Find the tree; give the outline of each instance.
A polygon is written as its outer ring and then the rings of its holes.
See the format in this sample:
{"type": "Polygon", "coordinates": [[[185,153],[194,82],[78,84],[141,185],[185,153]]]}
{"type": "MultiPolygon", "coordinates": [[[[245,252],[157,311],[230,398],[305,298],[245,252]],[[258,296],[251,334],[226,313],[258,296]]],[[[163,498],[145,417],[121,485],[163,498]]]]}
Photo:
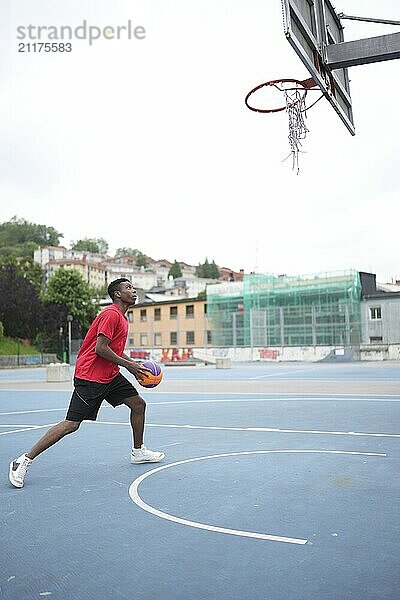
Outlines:
{"type": "Polygon", "coordinates": [[[59,246],[59,239],[63,235],[51,227],[45,225],[32,223],[24,219],[21,219],[14,216],[11,220],[0,224],[0,256],[7,256],[17,257],[26,256],[32,256],[34,251],[40,246],[52,245],[59,246]]]}
{"type": "Polygon", "coordinates": [[[137,254],[141,252],[139,250],[128,247],[121,247],[116,250],[116,255],[115,253],[116,258],[119,258],[125,256],[137,256],[137,254]]]}
{"type": "Polygon", "coordinates": [[[136,255],[136,265],[139,267],[144,267],[144,269],[147,265],[147,259],[148,257],[144,254],[140,252],[136,255]]]}
{"type": "Polygon", "coordinates": [[[33,284],[19,273],[15,265],[4,265],[0,272],[0,320],[4,326],[4,335],[11,337],[33,340],[38,332],[40,325],[41,304],[38,293],[33,284]]]}
{"type": "MultiPolygon", "coordinates": [[[[69,313],[68,309],[66,305],[52,302],[44,302],[42,305],[40,330],[35,340],[35,344],[43,352],[57,353],[61,358],[63,351],[67,348],[68,340],[68,322],[67,317],[69,313]]],[[[72,321],[71,326],[72,339],[79,339],[82,335],[79,323],[72,321]]]]}
{"type": "Polygon", "coordinates": [[[78,272],[73,270],[58,269],[49,282],[47,288],[44,298],[45,302],[51,302],[66,306],[69,314],[73,316],[74,321],[80,325],[82,335],[85,333],[98,311],[97,303],[93,302],[91,289],[78,272]]]}
{"type": "Polygon", "coordinates": [[[210,264],[207,257],[204,263],[197,266],[195,273],[197,277],[215,279],[219,279],[220,273],[219,275],[219,270],[214,260],[210,264]]]}
{"type": "Polygon", "coordinates": [[[109,247],[107,241],[103,238],[84,238],[72,244],[72,250],[78,250],[85,251],[97,254],[102,254],[106,255],[109,247]]]}
{"type": "Polygon", "coordinates": [[[65,305],[52,302],[45,302],[42,304],[40,330],[35,341],[35,345],[40,348],[42,352],[54,352],[61,355],[62,346],[67,330],[67,320],[68,310],[65,305]]]}
{"type": "Polygon", "coordinates": [[[172,276],[174,280],[175,279],[181,277],[182,277],[182,271],[179,263],[175,260],[170,269],[168,273],[168,276],[172,276]]]}
{"type": "Polygon", "coordinates": [[[134,256],[136,259],[136,265],[140,267],[147,267],[148,256],[143,253],[139,250],[128,247],[122,247],[117,249],[116,254],[116,258],[120,258],[124,256],[134,256]]]}
{"type": "Polygon", "coordinates": [[[220,276],[219,269],[214,260],[213,260],[209,268],[209,273],[208,277],[212,279],[219,279],[220,276]]]}
{"type": "Polygon", "coordinates": [[[23,257],[18,259],[14,257],[4,257],[0,256],[0,274],[7,266],[11,266],[15,267],[17,274],[23,277],[28,281],[33,284],[38,294],[40,294],[43,286],[44,278],[44,272],[41,266],[37,263],[35,263],[32,257],[23,257]]]}

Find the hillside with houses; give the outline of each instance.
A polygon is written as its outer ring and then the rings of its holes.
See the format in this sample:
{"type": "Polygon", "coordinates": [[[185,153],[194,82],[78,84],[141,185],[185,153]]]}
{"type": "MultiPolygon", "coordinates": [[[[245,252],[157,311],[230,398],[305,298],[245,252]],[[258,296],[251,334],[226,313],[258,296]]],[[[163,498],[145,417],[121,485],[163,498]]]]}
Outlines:
{"type": "Polygon", "coordinates": [[[203,265],[194,266],[182,261],[171,261],[165,258],[157,259],[146,256],[144,261],[142,255],[117,255],[113,257],[103,254],[59,246],[49,246],[41,247],[34,251],[34,261],[43,269],[46,284],[59,269],[74,270],[78,272],[88,284],[92,288],[99,291],[104,290],[110,281],[120,277],[125,277],[131,280],[142,294],[146,293],[148,299],[159,300],[161,296],[174,297],[193,297],[205,291],[207,285],[225,281],[243,281],[244,270],[236,271],[227,267],[218,267],[213,260],[210,264],[207,259],[203,265]],[[214,267],[211,277],[205,277],[200,275],[207,275],[207,271],[204,266],[214,267]]]}

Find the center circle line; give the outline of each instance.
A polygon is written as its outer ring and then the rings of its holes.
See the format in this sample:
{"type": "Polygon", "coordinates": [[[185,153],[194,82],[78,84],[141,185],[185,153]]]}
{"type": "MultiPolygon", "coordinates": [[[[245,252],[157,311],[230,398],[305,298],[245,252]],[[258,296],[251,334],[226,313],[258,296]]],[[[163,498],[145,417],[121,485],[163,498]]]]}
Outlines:
{"type": "Polygon", "coordinates": [[[133,502],[138,506],[149,513],[169,521],[196,528],[221,533],[243,537],[254,538],[272,541],[303,545],[309,541],[305,539],[288,537],[256,532],[244,531],[219,527],[203,523],[180,518],[174,515],[161,511],[154,507],[143,501],[139,494],[138,489],[140,485],[145,479],[162,471],[184,464],[212,459],[236,456],[264,454],[305,454],[309,453],[320,454],[352,455],[359,456],[369,456],[386,457],[387,455],[383,453],[372,453],[349,451],[327,450],[309,450],[287,449],[282,449],[278,450],[269,450],[247,451],[226,453],[210,455],[183,460],[161,466],[146,472],[134,480],[129,488],[129,494],[133,502]]]}

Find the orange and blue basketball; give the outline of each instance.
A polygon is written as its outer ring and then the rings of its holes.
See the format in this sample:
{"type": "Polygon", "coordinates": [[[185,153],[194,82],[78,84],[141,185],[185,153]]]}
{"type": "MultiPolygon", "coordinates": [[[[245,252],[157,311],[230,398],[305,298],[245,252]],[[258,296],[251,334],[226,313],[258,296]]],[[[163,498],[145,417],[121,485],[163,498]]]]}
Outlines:
{"type": "Polygon", "coordinates": [[[163,375],[161,368],[156,362],[152,361],[145,361],[140,363],[143,368],[148,372],[148,377],[143,376],[139,374],[136,377],[141,386],[148,388],[153,388],[157,386],[162,381],[163,375]]]}

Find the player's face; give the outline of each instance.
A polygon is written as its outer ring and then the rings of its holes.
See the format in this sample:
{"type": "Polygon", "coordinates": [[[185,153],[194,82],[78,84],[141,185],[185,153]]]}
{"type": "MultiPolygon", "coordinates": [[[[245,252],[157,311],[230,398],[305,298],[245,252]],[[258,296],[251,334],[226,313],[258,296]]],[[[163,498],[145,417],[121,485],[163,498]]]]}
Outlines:
{"type": "Polygon", "coordinates": [[[128,304],[131,305],[135,304],[135,303],[137,299],[137,294],[136,290],[132,284],[131,282],[122,282],[120,285],[120,297],[123,302],[128,304]]]}

